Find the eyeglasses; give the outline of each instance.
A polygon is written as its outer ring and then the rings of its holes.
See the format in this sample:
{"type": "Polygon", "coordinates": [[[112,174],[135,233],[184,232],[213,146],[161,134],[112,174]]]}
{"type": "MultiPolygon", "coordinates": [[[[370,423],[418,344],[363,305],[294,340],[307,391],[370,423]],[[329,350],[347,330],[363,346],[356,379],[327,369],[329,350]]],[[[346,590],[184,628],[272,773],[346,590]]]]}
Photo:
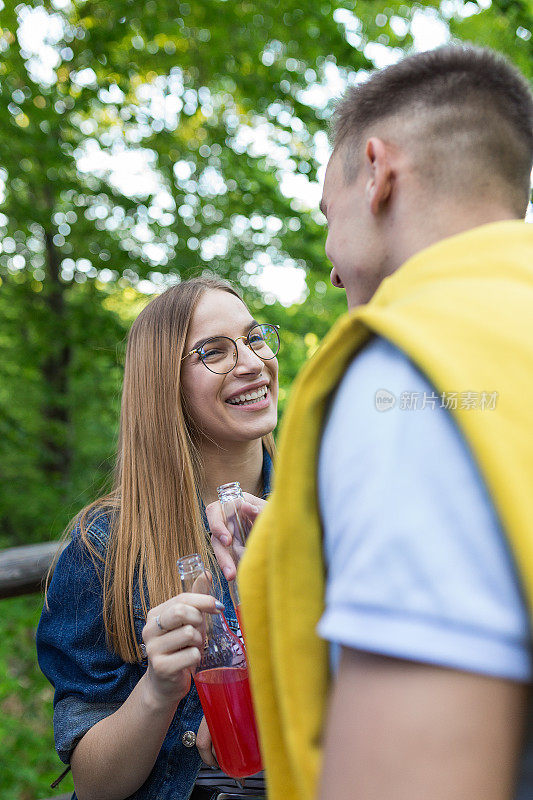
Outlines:
{"type": "Polygon", "coordinates": [[[255,325],[245,336],[240,336],[234,339],[224,336],[213,337],[207,340],[200,346],[192,350],[183,357],[182,361],[196,352],[207,369],[216,374],[226,374],[234,368],[238,359],[237,341],[241,340],[260,358],[264,361],[274,358],[280,350],[279,326],[268,324],[255,325]]]}

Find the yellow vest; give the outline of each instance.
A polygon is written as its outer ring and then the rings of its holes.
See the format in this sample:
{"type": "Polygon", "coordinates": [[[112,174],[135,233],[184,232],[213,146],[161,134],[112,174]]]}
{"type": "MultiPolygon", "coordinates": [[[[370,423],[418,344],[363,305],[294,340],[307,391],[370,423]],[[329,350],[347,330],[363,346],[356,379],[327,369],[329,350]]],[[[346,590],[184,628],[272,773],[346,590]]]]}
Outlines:
{"type": "Polygon", "coordinates": [[[341,317],[297,379],[283,424],[273,492],[269,503],[253,531],[238,575],[252,684],[270,800],[314,800],[320,768],[322,727],[329,684],[327,644],[314,632],[324,609],[325,572],[316,485],[317,456],[327,403],[351,360],[373,333],[386,338],[407,354],[435,387],[436,393],[499,392],[495,410],[463,408],[461,402],[451,411],[474,455],[509,540],[531,611],[533,598],[533,226],[514,220],[483,226],[444,240],[417,254],[383,282],[371,302],[341,317]]]}

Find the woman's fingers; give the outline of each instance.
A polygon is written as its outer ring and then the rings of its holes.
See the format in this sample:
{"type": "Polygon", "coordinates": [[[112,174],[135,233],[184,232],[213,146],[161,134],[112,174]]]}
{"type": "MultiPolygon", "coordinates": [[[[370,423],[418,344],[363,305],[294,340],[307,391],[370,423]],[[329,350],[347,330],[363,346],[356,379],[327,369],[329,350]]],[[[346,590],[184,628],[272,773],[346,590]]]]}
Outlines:
{"type": "Polygon", "coordinates": [[[183,605],[195,608],[203,613],[216,613],[220,610],[217,606],[217,599],[211,595],[205,594],[198,592],[186,592],[178,595],[166,601],[149,612],[148,616],[159,613],[160,614],[171,608],[178,608],[183,605]]]}
{"type": "Polygon", "coordinates": [[[236,576],[236,568],[231,554],[227,546],[225,546],[219,538],[218,539],[213,533],[211,537],[211,542],[217,562],[224,575],[227,580],[233,580],[236,576]]]}
{"type": "Polygon", "coordinates": [[[154,634],[160,636],[174,630],[183,628],[186,625],[191,625],[197,627],[201,627],[203,620],[202,613],[194,607],[181,605],[177,607],[172,606],[156,616],[152,623],[154,634]]]}
{"type": "Polygon", "coordinates": [[[223,605],[210,595],[191,593],[183,593],[149,610],[142,634],[148,660],[148,668],[147,673],[149,690],[157,702],[179,701],[189,691],[191,680],[191,673],[200,663],[203,651],[205,628],[204,615],[208,613],[215,614],[223,610],[223,605]]]}
{"type": "Polygon", "coordinates": [[[146,625],[143,631],[143,639],[146,633],[148,636],[161,635],[171,630],[190,624],[198,628],[202,627],[204,613],[216,614],[223,610],[223,605],[212,596],[203,594],[183,593],[159,605],[148,612],[146,625]]]}
{"type": "Polygon", "coordinates": [[[189,624],[187,624],[167,632],[164,636],[157,637],[157,639],[152,639],[147,648],[148,655],[148,647],[156,648],[158,653],[171,653],[189,647],[193,647],[202,648],[204,639],[203,631],[189,624]]]}
{"type": "Polygon", "coordinates": [[[203,761],[207,766],[217,767],[218,763],[213,750],[211,736],[204,716],[203,717],[198,730],[196,738],[196,746],[203,761]]]}
{"type": "MultiPolygon", "coordinates": [[[[205,507],[211,535],[211,543],[218,563],[227,580],[233,580],[236,576],[236,567],[229,548],[233,540],[232,531],[225,523],[220,502],[214,502],[205,507]]],[[[248,493],[244,493],[244,500],[239,511],[246,529],[250,529],[257,517],[266,504],[264,500],[248,493]]]]}
{"type": "Polygon", "coordinates": [[[190,670],[198,666],[201,660],[201,653],[199,647],[187,647],[176,651],[168,653],[158,651],[149,656],[151,669],[159,681],[171,683],[174,682],[180,682],[184,679],[183,670],[190,670]]]}
{"type": "Polygon", "coordinates": [[[229,549],[232,539],[231,533],[226,526],[223,516],[221,505],[218,501],[208,505],[206,508],[206,513],[211,534],[211,542],[215,556],[219,566],[227,580],[233,580],[236,576],[236,570],[234,562],[229,549]]]}
{"type": "Polygon", "coordinates": [[[257,497],[249,493],[245,492],[243,493],[245,501],[242,506],[243,511],[249,518],[254,520],[264,508],[268,502],[262,498],[257,497]]]}
{"type": "Polygon", "coordinates": [[[231,533],[226,526],[220,502],[216,501],[206,506],[206,514],[208,521],[209,528],[213,537],[221,542],[222,545],[227,546],[231,545],[231,533]]]}
{"type": "Polygon", "coordinates": [[[186,625],[168,632],[163,636],[157,636],[146,639],[146,653],[150,667],[160,680],[170,680],[174,677],[178,677],[178,673],[182,670],[196,667],[200,662],[203,649],[204,633],[191,625],[186,625]]]}
{"type": "Polygon", "coordinates": [[[199,594],[185,593],[156,607],[149,612],[142,634],[148,660],[150,674],[155,679],[158,686],[166,693],[165,684],[169,689],[178,684],[184,686],[190,684],[190,675],[181,674],[184,670],[189,672],[200,663],[204,640],[205,630],[204,613],[219,613],[221,605],[214,597],[199,594]]]}

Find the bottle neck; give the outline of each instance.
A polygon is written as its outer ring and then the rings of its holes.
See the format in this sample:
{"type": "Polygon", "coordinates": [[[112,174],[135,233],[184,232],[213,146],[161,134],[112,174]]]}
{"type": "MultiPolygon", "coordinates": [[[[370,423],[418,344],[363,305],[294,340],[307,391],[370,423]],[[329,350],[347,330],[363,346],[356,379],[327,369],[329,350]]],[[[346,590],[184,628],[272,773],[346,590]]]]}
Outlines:
{"type": "MultiPolygon", "coordinates": [[[[212,584],[212,578],[205,568],[200,554],[192,554],[192,555],[181,558],[177,562],[181,585],[181,589],[182,593],[198,593],[215,596],[212,584]]],[[[206,640],[212,639],[217,633],[221,625],[221,619],[216,615],[204,613],[205,633],[206,640]]]]}
{"type": "Polygon", "coordinates": [[[192,592],[208,594],[212,594],[211,585],[206,572],[201,556],[197,553],[192,555],[180,558],[177,563],[182,592],[192,592]]]}
{"type": "Polygon", "coordinates": [[[243,497],[243,495],[240,483],[236,481],[221,485],[217,488],[217,492],[218,498],[221,503],[243,497]]]}

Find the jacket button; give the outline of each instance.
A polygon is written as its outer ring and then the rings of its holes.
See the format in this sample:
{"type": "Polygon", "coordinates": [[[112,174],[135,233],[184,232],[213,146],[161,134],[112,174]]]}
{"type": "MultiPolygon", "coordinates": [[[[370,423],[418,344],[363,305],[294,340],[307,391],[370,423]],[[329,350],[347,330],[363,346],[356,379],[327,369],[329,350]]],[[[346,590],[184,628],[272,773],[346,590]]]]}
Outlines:
{"type": "Polygon", "coordinates": [[[196,743],[196,734],[192,731],[186,731],[182,737],[182,742],[184,746],[189,748],[193,747],[196,743]]]}

